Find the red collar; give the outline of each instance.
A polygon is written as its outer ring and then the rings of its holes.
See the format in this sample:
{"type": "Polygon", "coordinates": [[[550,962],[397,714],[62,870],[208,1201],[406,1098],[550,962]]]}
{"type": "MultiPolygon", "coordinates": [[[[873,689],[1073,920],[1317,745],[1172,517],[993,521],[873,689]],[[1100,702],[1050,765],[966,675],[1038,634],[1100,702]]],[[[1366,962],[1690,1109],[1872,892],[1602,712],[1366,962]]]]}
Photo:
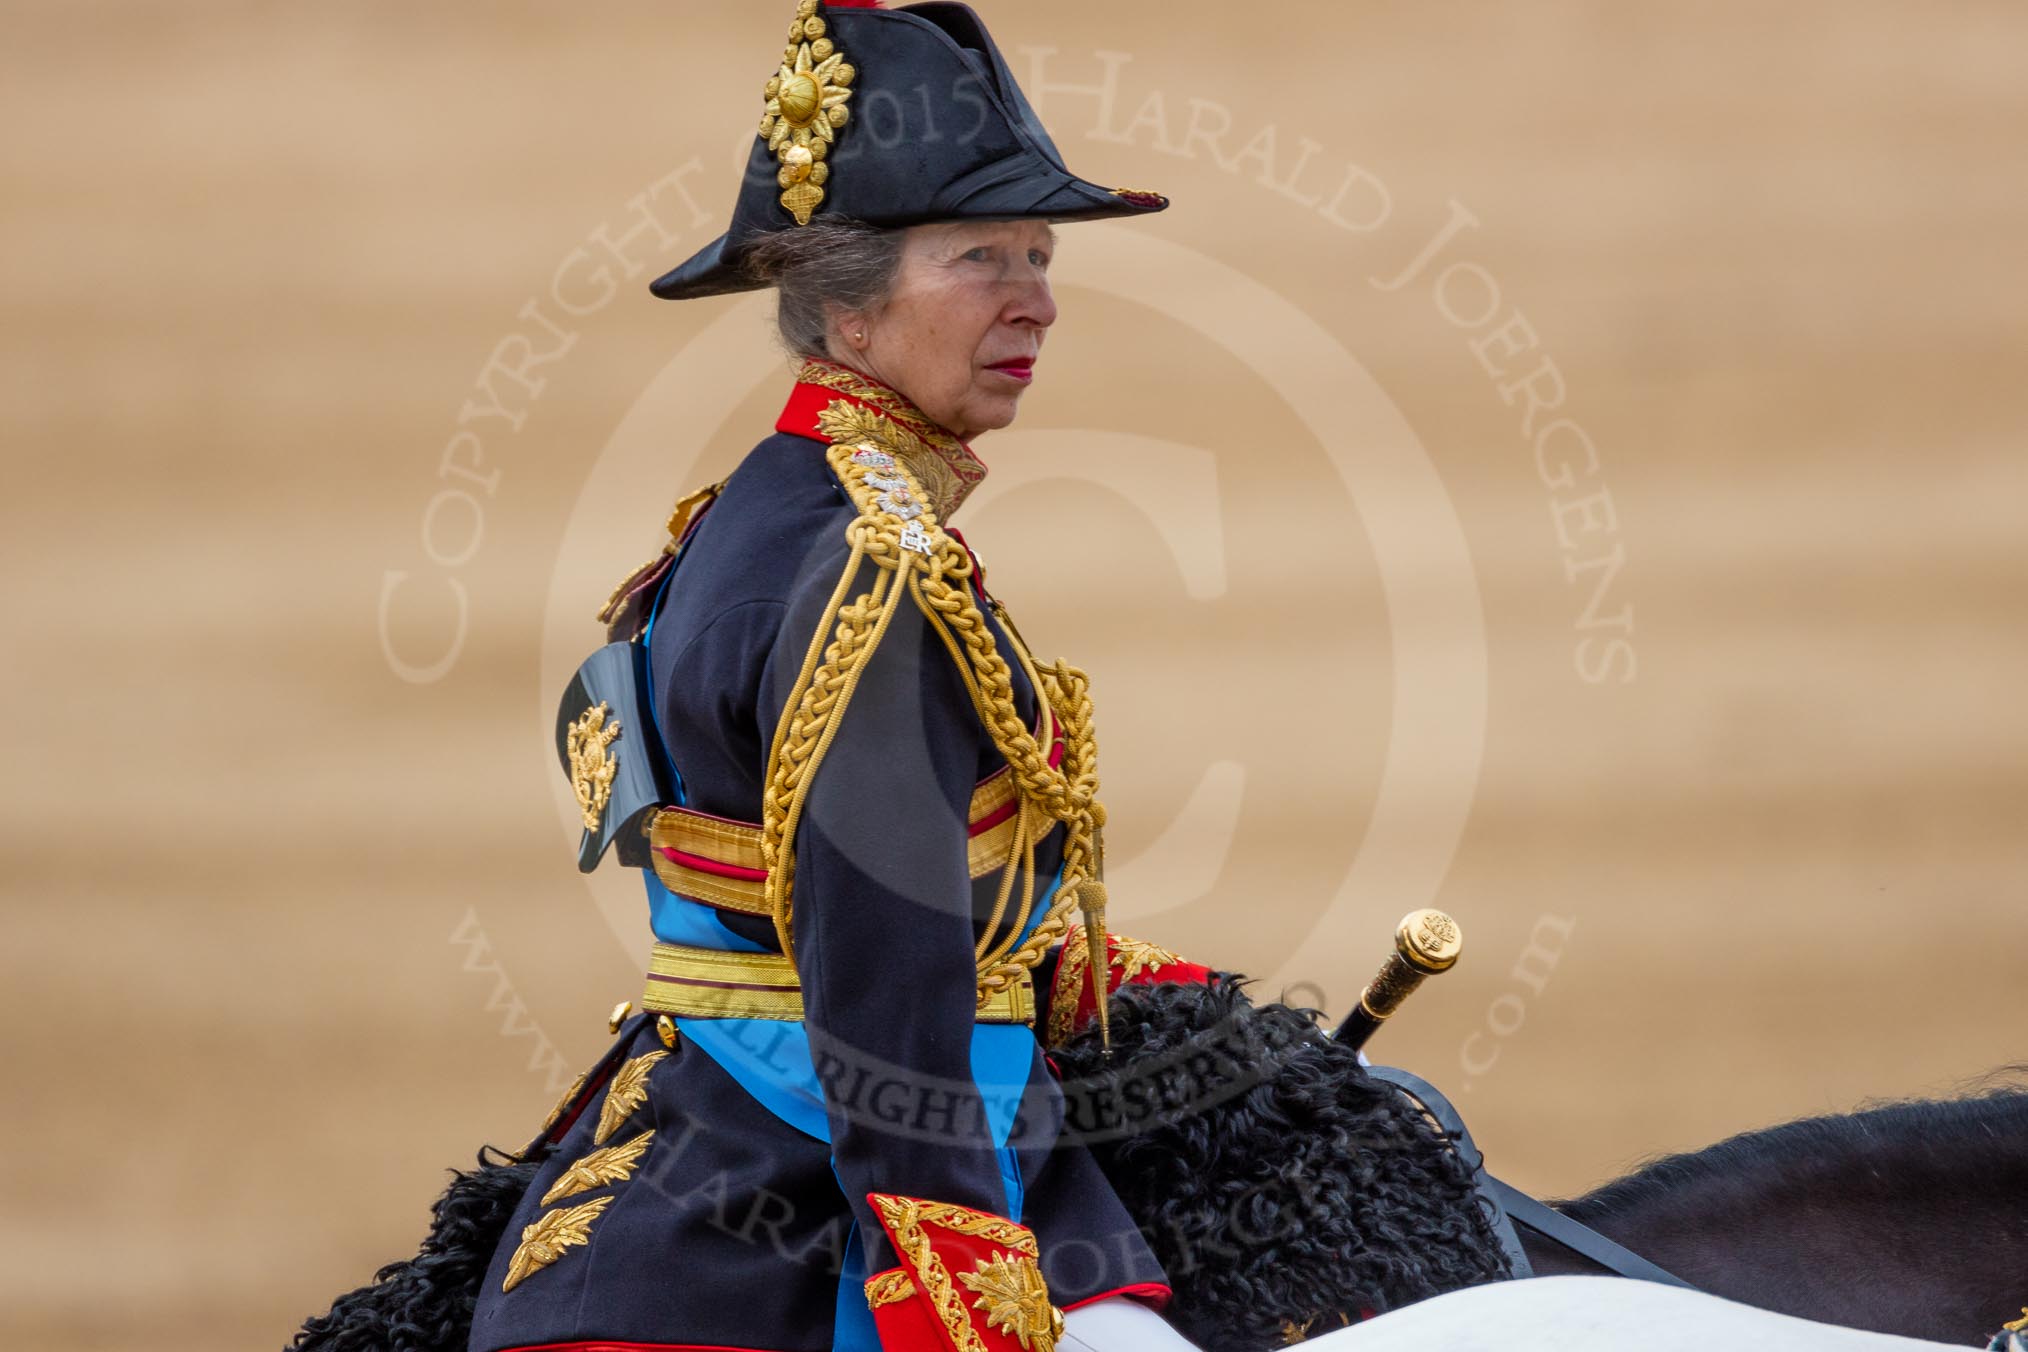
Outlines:
{"type": "Polygon", "coordinates": [[[925,415],[897,391],[854,370],[832,362],[806,358],[776,425],[776,430],[829,443],[818,427],[819,415],[832,403],[841,400],[882,414],[913,437],[922,449],[904,448],[903,458],[935,500],[932,504],[939,520],[945,522],[988,472],[985,464],[967,445],[925,415]]]}

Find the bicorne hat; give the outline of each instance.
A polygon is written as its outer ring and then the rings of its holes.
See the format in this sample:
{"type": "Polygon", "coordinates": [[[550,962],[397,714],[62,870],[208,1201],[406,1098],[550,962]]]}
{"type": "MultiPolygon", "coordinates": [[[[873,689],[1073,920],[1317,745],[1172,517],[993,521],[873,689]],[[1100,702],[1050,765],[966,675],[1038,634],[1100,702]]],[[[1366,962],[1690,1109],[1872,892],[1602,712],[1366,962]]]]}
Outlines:
{"type": "Polygon", "coordinates": [[[1098,186],[1070,172],[976,13],[956,0],[932,0],[890,9],[869,0],[800,0],[778,71],[764,85],[765,109],[727,232],[650,285],[656,297],[685,299],[757,288],[742,263],[755,238],[830,214],[892,227],[957,219],[1034,219],[1068,221],[1148,214],[1169,205],[1159,193],[1098,186]]]}

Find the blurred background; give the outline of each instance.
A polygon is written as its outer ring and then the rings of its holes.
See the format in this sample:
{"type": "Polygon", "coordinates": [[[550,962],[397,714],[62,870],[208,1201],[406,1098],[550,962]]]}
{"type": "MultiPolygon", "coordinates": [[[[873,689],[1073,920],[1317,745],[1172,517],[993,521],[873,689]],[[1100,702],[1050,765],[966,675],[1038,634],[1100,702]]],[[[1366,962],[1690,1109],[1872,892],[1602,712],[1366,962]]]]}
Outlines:
{"type": "MultiPolygon", "coordinates": [[[[2028,1054],[2019,983],[2028,946],[2028,706],[2024,340],[2028,12],[2004,3],[1715,5],[1090,4],[1033,0],[983,11],[1073,169],[1175,198],[1164,216],[1063,231],[1056,326],[1017,426],[980,442],[995,475],[960,520],[1031,640],[1094,673],[1121,927],[1342,1014],[1410,906],[1440,904],[1462,920],[1468,950],[1372,1046],[1452,1091],[1501,1174],[1550,1195],[1581,1191],[1651,1154],[1878,1097],[1953,1094],[2028,1054]]],[[[770,426],[788,382],[756,297],[656,303],[644,287],[721,228],[790,4],[12,3],[6,4],[0,546],[7,646],[4,1007],[12,1125],[0,1246],[3,1341],[47,1349],[267,1347],[418,1239],[446,1167],[526,1139],[636,986],[646,932],[633,879],[580,877],[548,727],[608,585],[656,547],[668,503],[727,470],[770,426]]]]}

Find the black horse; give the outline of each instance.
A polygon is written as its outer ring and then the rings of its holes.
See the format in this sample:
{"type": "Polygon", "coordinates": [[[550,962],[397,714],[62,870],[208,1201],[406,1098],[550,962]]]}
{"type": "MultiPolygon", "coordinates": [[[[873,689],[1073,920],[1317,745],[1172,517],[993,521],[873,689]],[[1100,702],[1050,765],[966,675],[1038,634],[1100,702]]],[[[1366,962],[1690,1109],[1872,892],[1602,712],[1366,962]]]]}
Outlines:
{"type": "MultiPolygon", "coordinates": [[[[1209,987],[1126,990],[1112,1000],[1113,1059],[1085,1037],[1060,1053],[1074,1123],[1082,1115],[1073,1085],[1106,1087],[1137,1076],[1166,1090],[1152,1098],[1164,1111],[1089,1138],[1108,1175],[1153,1242],[1178,1292],[1171,1314],[1206,1347],[1269,1347],[1260,1311],[1275,1310],[1287,1335],[1509,1274],[1499,1246],[1470,1213],[1469,1168],[1477,1152],[1454,1149],[1437,1119],[1404,1121],[1399,1098],[1308,1024],[1308,1012],[1251,1003],[1223,978],[1209,987]],[[1196,1096],[1162,1073],[1200,1046],[1234,1046],[1246,1068],[1227,1093],[1196,1096]]],[[[1893,1103],[1744,1134],[1695,1153],[1668,1157],[1556,1209],[1708,1293],[1779,1313],[1866,1330],[1981,1346],[2028,1302],[2028,1089],[2007,1086],[1953,1100],[1893,1103]]],[[[1605,1271],[1523,1229],[1523,1249],[1538,1276],[1605,1271]]],[[[1991,1086],[2028,1078],[2023,1066],[1996,1074],[1991,1086]]],[[[1129,1092],[1106,1092],[1107,1102],[1133,1101],[1129,1092]]]]}
{"type": "MultiPolygon", "coordinates": [[[[1068,1132],[1091,1149],[1168,1272],[1176,1297],[1169,1316],[1203,1347],[1262,1352],[1382,1311],[1512,1274],[1511,1259],[1477,1190],[1469,1156],[1394,1087],[1367,1074],[1351,1047],[1325,1036],[1310,1011],[1250,1002],[1237,979],[1220,975],[1207,985],[1129,987],[1111,1000],[1111,1047],[1083,1033],[1052,1056],[1063,1078],[1068,1132]]],[[[2028,1091],[2004,1090],[1951,1102],[1901,1104],[1785,1125],[1661,1161],[1559,1209],[1706,1291],[1765,1309],[1882,1332],[1980,1344],[2028,1297],[2028,1091]]],[[[462,1352],[479,1283],[519,1198],[540,1165],[539,1149],[525,1159],[482,1155],[480,1169],[456,1175],[417,1257],[387,1267],[297,1334],[297,1352],[462,1352]]],[[[1528,1255],[1538,1274],[1597,1271],[1560,1250],[1529,1242],[1528,1255]]]]}
{"type": "MultiPolygon", "coordinates": [[[[1081,1033],[1052,1055],[1063,1081],[1066,1136],[1091,1149],[1167,1272],[1176,1296],[1168,1314],[1197,1344],[1224,1352],[1264,1352],[1365,1316],[1510,1274],[1510,1260],[1476,1191],[1474,1173],[1435,1125],[1392,1087],[1366,1075],[1353,1048],[1324,1036],[1310,1011],[1250,1001],[1236,979],[1221,977],[1207,984],[1132,986],[1111,1001],[1110,1047],[1094,1032],[1081,1033]]],[[[521,1157],[483,1154],[478,1169],[460,1173],[436,1204],[433,1226],[415,1258],[384,1266],[371,1284],[339,1298],[327,1313],[308,1320],[292,1345],[299,1352],[463,1352],[481,1279],[524,1191],[540,1168],[545,1151],[538,1145],[521,1157]]]]}
{"type": "MultiPolygon", "coordinates": [[[[2028,1090],[2001,1087],[1954,1100],[1897,1102],[1742,1134],[1697,1152],[1667,1156],[1579,1198],[1554,1204],[1558,1210],[1708,1292],[1771,1311],[1880,1332],[1980,1346],[2028,1302],[2028,1090]]],[[[1523,1235],[1537,1274],[1594,1273],[1602,1270],[1560,1247],[1523,1235]]]]}

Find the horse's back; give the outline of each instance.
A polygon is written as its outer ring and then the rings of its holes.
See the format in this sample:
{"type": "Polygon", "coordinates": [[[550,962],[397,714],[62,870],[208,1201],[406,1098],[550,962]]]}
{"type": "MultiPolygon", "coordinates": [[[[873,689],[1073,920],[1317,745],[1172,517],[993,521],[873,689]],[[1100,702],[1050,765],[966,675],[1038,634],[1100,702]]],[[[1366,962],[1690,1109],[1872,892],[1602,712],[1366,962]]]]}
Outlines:
{"type": "Polygon", "coordinates": [[[1435,1348],[1519,1352],[1701,1352],[1900,1352],[1960,1346],[1867,1332],[1775,1314],[1702,1293],[1621,1278],[1564,1276],[1492,1283],[1436,1297],[1305,1343],[1332,1352],[1423,1352],[1435,1348]]]}

